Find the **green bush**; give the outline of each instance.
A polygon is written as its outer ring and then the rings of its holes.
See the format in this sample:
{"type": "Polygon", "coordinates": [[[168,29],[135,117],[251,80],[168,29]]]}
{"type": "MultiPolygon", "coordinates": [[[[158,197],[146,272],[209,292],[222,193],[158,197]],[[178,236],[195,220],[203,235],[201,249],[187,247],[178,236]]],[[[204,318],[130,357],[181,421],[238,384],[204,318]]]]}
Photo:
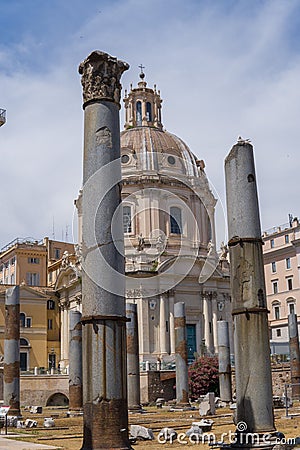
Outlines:
{"type": "Polygon", "coordinates": [[[192,400],[196,400],[202,395],[204,395],[208,392],[214,392],[217,396],[219,393],[219,382],[218,357],[209,357],[205,356],[199,358],[193,363],[189,366],[189,386],[190,396],[192,400]]]}

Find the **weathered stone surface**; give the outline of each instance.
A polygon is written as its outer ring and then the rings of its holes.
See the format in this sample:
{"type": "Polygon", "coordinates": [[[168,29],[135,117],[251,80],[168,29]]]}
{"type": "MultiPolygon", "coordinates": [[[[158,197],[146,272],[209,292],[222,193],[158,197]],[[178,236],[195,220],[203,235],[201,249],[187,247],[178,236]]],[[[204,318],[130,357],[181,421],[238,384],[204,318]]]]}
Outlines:
{"type": "Polygon", "coordinates": [[[231,150],[225,161],[226,187],[229,247],[230,251],[230,262],[233,324],[234,328],[236,395],[237,404],[236,415],[237,422],[246,422],[248,432],[255,433],[275,431],[274,418],[272,403],[272,384],[269,341],[269,335],[263,261],[261,232],[253,148],[249,142],[239,139],[237,143],[231,150]]]}
{"type": "Polygon", "coordinates": [[[180,407],[189,406],[189,398],[188,394],[189,390],[188,381],[188,360],[187,345],[186,328],[185,305],[182,301],[174,304],[174,316],[175,338],[175,348],[176,370],[176,404],[180,407]]]}
{"type": "Polygon", "coordinates": [[[131,437],[138,439],[145,440],[152,440],[154,439],[154,435],[152,429],[148,428],[138,425],[131,425],[130,428],[130,433],[131,437]]]}
{"type": "Polygon", "coordinates": [[[199,408],[199,412],[200,416],[205,416],[210,414],[210,404],[208,400],[204,400],[200,403],[199,408]]]}

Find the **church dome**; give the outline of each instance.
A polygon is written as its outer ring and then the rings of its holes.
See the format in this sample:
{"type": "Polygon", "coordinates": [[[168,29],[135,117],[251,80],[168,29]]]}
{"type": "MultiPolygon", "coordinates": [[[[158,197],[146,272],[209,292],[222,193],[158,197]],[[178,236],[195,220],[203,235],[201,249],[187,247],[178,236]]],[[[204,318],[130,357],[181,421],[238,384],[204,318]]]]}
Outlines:
{"type": "Polygon", "coordinates": [[[163,131],[153,127],[140,126],[126,130],[121,133],[121,155],[122,167],[124,174],[132,169],[146,171],[159,171],[174,172],[193,177],[199,177],[199,170],[204,168],[203,161],[199,161],[184,142],[178,137],[166,131],[163,131]]]}

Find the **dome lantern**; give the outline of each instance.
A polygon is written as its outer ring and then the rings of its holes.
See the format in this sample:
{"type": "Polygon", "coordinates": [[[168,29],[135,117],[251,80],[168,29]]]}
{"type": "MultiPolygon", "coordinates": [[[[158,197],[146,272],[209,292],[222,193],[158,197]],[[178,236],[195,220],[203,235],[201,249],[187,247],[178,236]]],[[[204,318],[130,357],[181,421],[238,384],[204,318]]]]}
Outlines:
{"type": "Polygon", "coordinates": [[[161,108],[162,100],[160,96],[160,92],[156,90],[156,86],[152,89],[147,87],[147,83],[145,80],[145,73],[143,72],[144,66],[140,65],[139,67],[141,70],[140,77],[141,81],[138,82],[138,87],[133,89],[131,84],[130,89],[130,93],[126,94],[124,99],[125,107],[125,129],[140,127],[153,127],[162,130],[163,126],[161,122],[161,108]]]}

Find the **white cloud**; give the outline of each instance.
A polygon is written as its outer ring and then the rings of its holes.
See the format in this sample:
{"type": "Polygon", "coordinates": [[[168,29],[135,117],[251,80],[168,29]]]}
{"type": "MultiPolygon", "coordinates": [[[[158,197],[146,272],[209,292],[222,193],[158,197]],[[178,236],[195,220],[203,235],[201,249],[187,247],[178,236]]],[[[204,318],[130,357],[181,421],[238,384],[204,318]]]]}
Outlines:
{"type": "Polygon", "coordinates": [[[142,62],[146,67],[146,79],[151,87],[156,82],[164,100],[163,121],[168,130],[182,137],[196,154],[206,161],[208,175],[224,200],[223,160],[239,135],[251,139],[255,147],[263,229],[286,221],[288,212],[299,213],[298,200],[294,187],[299,159],[297,136],[300,103],[298,85],[300,73],[300,61],[290,34],[291,23],[299,14],[299,6],[296,1],[228,2],[226,8],[222,2],[166,1],[139,2],[135,0],[95,3],[88,18],[86,13],[81,27],[68,25],[64,40],[60,31],[58,41],[48,26],[43,37],[31,35],[29,28],[25,40],[18,44],[0,48],[0,79],[2,94],[0,107],[7,108],[7,124],[0,130],[2,162],[0,172],[2,182],[0,240],[2,245],[17,236],[33,235],[39,237],[52,234],[52,218],[55,217],[56,237],[61,239],[61,230],[72,221],[73,201],[81,184],[83,117],[80,80],[77,70],[78,64],[94,49],[103,50],[131,63],[131,70],[123,75],[123,88],[138,80],[138,65],[142,62]]]}

